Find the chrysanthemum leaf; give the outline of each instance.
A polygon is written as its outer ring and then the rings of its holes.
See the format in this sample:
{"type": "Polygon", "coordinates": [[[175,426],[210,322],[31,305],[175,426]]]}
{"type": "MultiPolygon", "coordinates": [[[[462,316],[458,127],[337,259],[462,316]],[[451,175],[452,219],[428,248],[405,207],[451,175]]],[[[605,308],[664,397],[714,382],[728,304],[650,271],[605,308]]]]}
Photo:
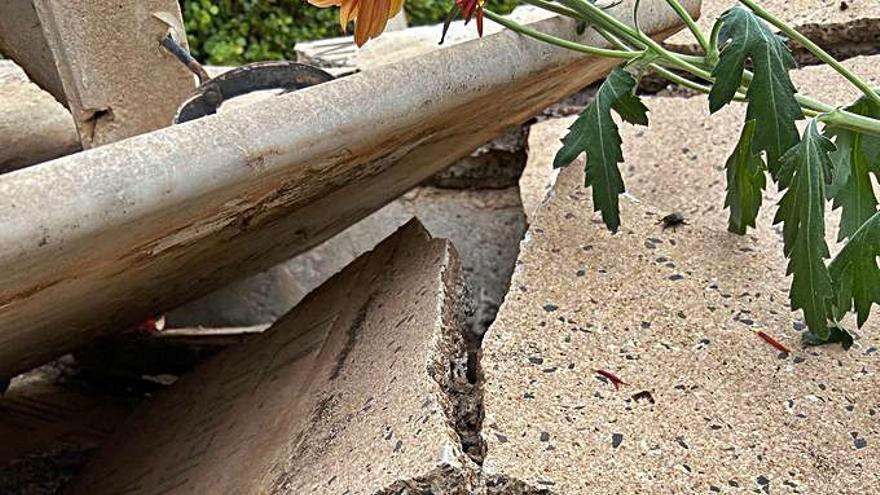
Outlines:
{"type": "Polygon", "coordinates": [[[783,223],[784,254],[789,259],[787,273],[793,276],[790,297],[793,310],[802,309],[807,327],[820,339],[826,339],[829,333],[828,321],[832,314],[833,293],[831,279],[824,260],[830,256],[825,239],[824,207],[825,203],[825,186],[830,180],[832,162],[829,155],[835,148],[833,143],[819,133],[815,119],[807,127],[801,140],[780,158],[779,185],[786,191],[779,203],[774,223],[783,223]]]}
{"type": "Polygon", "coordinates": [[[829,267],[836,295],[835,307],[837,318],[841,318],[852,308],[856,310],[858,326],[862,326],[867,319],[873,304],[880,304],[880,268],[878,268],[878,257],[880,257],[880,212],[876,212],[854,232],[845,246],[835,257],[829,267]]]}
{"type": "Polygon", "coordinates": [[[727,178],[727,193],[724,205],[730,209],[728,227],[729,231],[743,236],[749,226],[755,227],[757,215],[761,205],[763,192],[766,185],[765,167],[761,156],[753,151],[752,142],[756,125],[756,120],[749,120],[745,124],[736,148],[726,162],[727,178]]]}
{"type": "Polygon", "coordinates": [[[805,117],[795,97],[796,90],[788,75],[789,70],[795,67],[795,62],[784,42],[760,19],[749,10],[740,6],[736,6],[725,12],[718,21],[722,23],[719,33],[719,45],[723,46],[718,63],[712,73],[715,81],[709,95],[710,111],[714,112],[731,102],[741,84],[745,63],[750,60],[754,74],[746,95],[748,101],[746,120],[756,120],[756,127],[753,142],[755,152],[766,151],[767,165],[774,177],[779,173],[779,158],[798,141],[799,137],[795,122],[805,117]]]}
{"type": "MultiPolygon", "coordinates": [[[[832,208],[842,208],[838,242],[853,235],[855,231],[877,211],[878,202],[875,196],[870,174],[880,177],[880,138],[846,129],[836,128],[829,128],[825,132],[826,136],[835,138],[837,149],[832,155],[834,163],[833,180],[828,192],[829,198],[833,200],[832,208]]],[[[850,112],[869,117],[880,118],[880,107],[867,98],[863,97],[846,109],[850,112]]]]}
{"type": "Polygon", "coordinates": [[[569,129],[568,133],[562,140],[563,146],[554,158],[554,167],[558,168],[568,166],[583,153],[586,153],[585,172],[585,186],[593,188],[594,210],[601,211],[603,220],[608,229],[615,233],[620,224],[618,196],[626,190],[618,166],[623,160],[620,135],[611,113],[613,108],[624,121],[636,124],[647,125],[647,109],[634,92],[637,84],[636,79],[622,68],[618,67],[611,72],[601,86],[593,100],[583,111],[569,129]]]}

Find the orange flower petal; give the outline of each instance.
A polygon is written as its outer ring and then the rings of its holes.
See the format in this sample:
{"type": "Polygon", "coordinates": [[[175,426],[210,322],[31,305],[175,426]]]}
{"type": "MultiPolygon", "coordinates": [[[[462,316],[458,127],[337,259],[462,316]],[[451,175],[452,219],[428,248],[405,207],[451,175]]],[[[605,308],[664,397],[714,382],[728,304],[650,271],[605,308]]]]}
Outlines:
{"type": "Polygon", "coordinates": [[[340,26],[344,32],[351,20],[357,18],[360,2],[359,0],[343,0],[340,10],[340,26]]]}
{"type": "Polygon", "coordinates": [[[308,0],[308,3],[314,6],[321,8],[325,8],[330,7],[337,6],[341,4],[342,0],[308,0]]]}
{"type": "Polygon", "coordinates": [[[355,36],[355,44],[360,47],[370,39],[375,37],[382,33],[387,23],[391,5],[391,0],[374,0],[365,4],[359,11],[356,23],[355,36]]]}

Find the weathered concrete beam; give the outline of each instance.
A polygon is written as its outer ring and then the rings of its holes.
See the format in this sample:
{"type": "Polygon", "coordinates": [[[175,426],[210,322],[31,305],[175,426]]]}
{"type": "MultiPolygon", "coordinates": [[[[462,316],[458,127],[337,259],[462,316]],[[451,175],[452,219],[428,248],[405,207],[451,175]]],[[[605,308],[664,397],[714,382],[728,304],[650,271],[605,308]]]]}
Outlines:
{"type": "Polygon", "coordinates": [[[394,486],[443,495],[472,493],[474,470],[455,428],[460,402],[472,388],[465,375],[466,357],[460,322],[464,312],[460,271],[454,248],[447,241],[433,240],[415,220],[340,272],[266,332],[237,347],[226,350],[158,395],[153,403],[138,411],[104,446],[69,493],[73,494],[306,493],[395,494],[394,486]]]}
{"type": "MultiPolygon", "coordinates": [[[[161,130],[0,176],[0,271],[4,278],[0,293],[0,377],[20,372],[102,333],[120,329],[217,288],[241,276],[264,270],[321,242],[405,192],[513,124],[522,122],[555,100],[602,76],[616,62],[582,56],[504,31],[475,42],[464,43],[400,64],[393,64],[215,116],[161,130]]],[[[641,27],[661,38],[679,30],[678,18],[664,1],[641,2],[641,27]]],[[[575,36],[574,23],[555,17],[539,23],[537,28],[562,36],[575,36]]],[[[624,2],[610,11],[624,19],[631,15],[633,2],[624,2]]],[[[593,45],[604,42],[598,35],[588,30],[581,39],[593,45]]],[[[685,5],[696,15],[700,0],[688,0],[685,5]]]]}

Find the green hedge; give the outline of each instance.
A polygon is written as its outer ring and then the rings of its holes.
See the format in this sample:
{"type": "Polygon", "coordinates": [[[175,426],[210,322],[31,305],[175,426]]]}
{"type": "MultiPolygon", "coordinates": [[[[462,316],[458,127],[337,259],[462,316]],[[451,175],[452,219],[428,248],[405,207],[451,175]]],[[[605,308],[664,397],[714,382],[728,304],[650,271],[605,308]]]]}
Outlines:
{"type": "MultiPolygon", "coordinates": [[[[180,0],[192,54],[200,61],[217,65],[232,65],[263,60],[295,59],[294,46],[296,42],[338,36],[342,35],[338,22],[338,9],[319,9],[308,4],[303,0],[180,0]]],[[[405,7],[410,25],[422,25],[442,22],[453,0],[406,0],[405,7]]],[[[487,0],[493,9],[502,12],[509,12],[517,4],[517,0],[487,0]]]]}

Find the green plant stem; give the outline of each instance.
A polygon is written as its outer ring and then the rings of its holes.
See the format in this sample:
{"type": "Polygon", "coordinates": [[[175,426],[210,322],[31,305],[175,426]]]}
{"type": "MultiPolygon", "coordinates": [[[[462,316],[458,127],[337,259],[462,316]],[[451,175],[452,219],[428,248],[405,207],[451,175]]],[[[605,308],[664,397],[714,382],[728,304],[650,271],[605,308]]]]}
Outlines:
{"type": "Polygon", "coordinates": [[[560,38],[541,32],[515,22],[492,11],[484,8],[484,13],[485,17],[507,28],[519,33],[547,43],[578,52],[608,58],[633,59],[642,55],[638,52],[607,49],[585,45],[560,38]]]}
{"type": "Polygon", "coordinates": [[[583,16],[577,12],[571,9],[555,3],[543,0],[519,0],[523,3],[531,5],[577,20],[583,20],[583,16]]]}
{"type": "Polygon", "coordinates": [[[666,0],[668,4],[671,6],[686,25],[700,45],[704,53],[708,56],[711,50],[710,44],[700,28],[694,20],[678,0],[666,0]]]}
{"type": "MultiPolygon", "coordinates": [[[[550,35],[520,24],[489,10],[484,10],[484,16],[511,30],[550,44],[578,52],[602,57],[632,60],[643,56],[646,50],[651,50],[661,58],[661,62],[648,64],[649,67],[668,80],[702,93],[708,93],[712,87],[688,79],[672,72],[669,68],[678,68],[710,83],[714,83],[711,71],[712,64],[702,57],[687,56],[665,49],[648,36],[637,32],[584,0],[559,0],[573,6],[547,9],[579,20],[596,21],[592,27],[602,36],[620,49],[608,49],[585,45],[550,35]],[[581,6],[575,12],[573,5],[581,6]],[[627,42],[637,47],[632,48],[627,42]]],[[[827,125],[843,128],[880,137],[880,120],[865,117],[831,106],[804,95],[796,94],[796,99],[808,117],[816,117],[827,125]]],[[[734,100],[745,101],[745,94],[753,76],[750,71],[744,71],[743,84],[734,100]]],[[[522,0],[545,9],[548,2],[544,0],[522,0]]],[[[751,0],[739,0],[747,3],[751,0]]]]}
{"type": "Polygon", "coordinates": [[[876,136],[880,136],[880,120],[875,119],[848,112],[838,108],[831,111],[818,115],[818,120],[830,126],[847,129],[876,136]]]}
{"type": "Polygon", "coordinates": [[[802,45],[821,60],[833,68],[861,91],[876,104],[880,106],[880,95],[864,81],[845,67],[833,57],[809,39],[762,7],[751,0],[739,0],[756,14],[802,45]]]}

